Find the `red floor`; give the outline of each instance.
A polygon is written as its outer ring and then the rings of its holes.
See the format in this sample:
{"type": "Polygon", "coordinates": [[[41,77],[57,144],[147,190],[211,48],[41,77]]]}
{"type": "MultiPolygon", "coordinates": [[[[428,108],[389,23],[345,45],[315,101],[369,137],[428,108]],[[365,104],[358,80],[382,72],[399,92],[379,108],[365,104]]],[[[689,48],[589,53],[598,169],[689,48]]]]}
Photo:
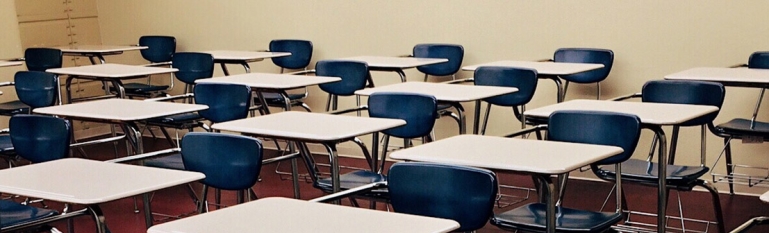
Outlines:
{"type": "MultiPolygon", "coordinates": [[[[727,232],[753,216],[769,216],[769,205],[760,202],[757,197],[721,195],[721,203],[724,213],[727,232]]],[[[107,223],[112,232],[120,233],[125,232],[146,232],[142,213],[134,214],[132,197],[100,205],[105,215],[107,223]]],[[[565,206],[598,210],[612,185],[606,183],[587,181],[571,180],[567,188],[565,200],[565,206]]],[[[184,213],[193,211],[195,207],[182,186],[178,186],[156,192],[152,203],[153,211],[163,213],[184,213]]],[[[262,180],[253,187],[259,197],[269,197],[273,196],[292,197],[291,181],[282,179],[288,177],[275,174],[276,164],[270,164],[263,167],[261,174],[262,180]]],[[[709,195],[703,192],[685,192],[680,194],[684,204],[684,212],[687,217],[713,219],[709,195]]],[[[656,208],[655,188],[632,185],[625,185],[630,209],[652,211],[656,208]]],[[[111,145],[100,145],[85,149],[91,157],[97,159],[106,159],[113,158],[114,154],[111,145]]],[[[504,174],[499,173],[501,182],[514,184],[520,186],[533,187],[530,179],[527,175],[504,174]]],[[[80,232],[94,232],[92,219],[85,217],[80,217],[74,221],[75,231],[80,232]]],[[[321,196],[321,192],[313,188],[309,182],[301,182],[301,189],[302,199],[310,199],[321,196]]],[[[163,140],[146,140],[145,145],[149,150],[169,147],[163,140]]],[[[672,191],[668,213],[673,214],[678,212],[676,194],[672,191]]],[[[230,205],[235,203],[235,193],[223,192],[223,203],[230,205]]],[[[358,159],[342,159],[343,164],[363,165],[363,161],[358,159]]],[[[489,224],[478,232],[504,232],[489,224]]],[[[751,232],[769,232],[769,227],[757,227],[751,232]]],[[[506,208],[496,208],[494,212],[503,212],[518,206],[514,205],[506,208]]],[[[66,226],[63,222],[55,225],[58,229],[66,232],[66,226]]],[[[53,203],[47,203],[53,208],[60,208],[61,204],[53,203]]],[[[280,166],[285,171],[289,169],[288,162],[280,166]]],[[[201,186],[194,183],[195,190],[199,193],[201,186]]],[[[213,203],[213,193],[209,192],[209,196],[213,203]]],[[[608,208],[614,208],[611,200],[608,208]]],[[[138,198],[139,205],[141,209],[141,198],[138,198]]],[[[384,209],[384,205],[380,205],[380,209],[384,209]]],[[[248,223],[231,223],[235,224],[250,224],[248,223]]],[[[654,221],[648,218],[644,221],[654,221]]],[[[528,201],[534,201],[534,197],[528,201]]],[[[710,232],[716,232],[712,228],[710,232]]]]}

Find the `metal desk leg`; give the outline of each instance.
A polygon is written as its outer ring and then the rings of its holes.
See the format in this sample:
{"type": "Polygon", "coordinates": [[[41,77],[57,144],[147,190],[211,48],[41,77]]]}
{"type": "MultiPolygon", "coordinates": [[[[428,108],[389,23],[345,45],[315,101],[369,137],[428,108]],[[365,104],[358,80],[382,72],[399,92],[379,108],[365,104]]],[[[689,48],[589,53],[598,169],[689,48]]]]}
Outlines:
{"type": "Polygon", "coordinates": [[[71,86],[72,80],[77,76],[68,76],[66,81],[65,82],[65,89],[67,93],[67,103],[72,103],[72,99],[71,86]]]}
{"type": "Polygon", "coordinates": [[[558,77],[558,76],[543,75],[537,78],[545,78],[550,79],[556,84],[557,90],[557,103],[563,102],[564,98],[564,90],[562,82],[558,77]]]}
{"type": "Polygon", "coordinates": [[[406,82],[407,80],[405,74],[402,69],[395,69],[394,72],[396,72],[399,76],[401,80],[401,82],[406,82]]]}
{"type": "MultiPolygon", "coordinates": [[[[546,232],[551,233],[555,233],[556,227],[556,215],[557,207],[556,209],[557,195],[557,190],[554,184],[550,178],[550,175],[546,174],[535,174],[536,179],[539,180],[540,187],[542,187],[541,192],[541,196],[544,197],[546,205],[546,232]]],[[[559,174],[559,179],[564,174],[559,174]]]]}
{"type": "Polygon", "coordinates": [[[665,134],[661,127],[657,125],[648,125],[644,127],[651,129],[657,136],[659,140],[659,144],[658,151],[659,154],[658,159],[658,175],[659,179],[658,190],[658,205],[657,232],[661,233],[665,232],[665,222],[667,202],[666,175],[667,165],[667,143],[665,134]]]}
{"type": "MultiPolygon", "coordinates": [[[[480,115],[481,109],[481,100],[476,100],[475,103],[475,112],[473,126],[473,134],[478,134],[479,130],[480,115]]],[[[491,108],[490,104],[489,106],[489,110],[491,108]]]]}
{"type": "Polygon", "coordinates": [[[106,63],[105,59],[102,54],[96,54],[96,55],[99,60],[100,64],[106,64],[106,63]]]}
{"type": "MultiPolygon", "coordinates": [[[[298,167],[297,158],[291,159],[292,180],[294,191],[294,197],[297,199],[301,199],[299,184],[298,167]]],[[[290,111],[291,107],[290,99],[285,93],[281,93],[281,97],[283,98],[285,106],[284,107],[284,111],[290,111]]],[[[288,145],[290,155],[296,152],[294,144],[289,142],[288,145]]],[[[260,98],[265,105],[263,107],[267,108],[266,102],[263,99],[260,93],[260,98]]],[[[247,63],[243,63],[244,67],[246,67],[248,72],[248,67],[247,63]]]]}
{"type": "Polygon", "coordinates": [[[101,233],[105,233],[107,232],[107,228],[105,222],[105,218],[102,211],[98,205],[88,205],[87,207],[87,211],[94,217],[96,228],[96,232],[101,233]]]}
{"type": "MultiPolygon", "coordinates": [[[[466,134],[467,130],[466,117],[464,113],[464,111],[459,103],[456,103],[458,107],[456,108],[457,110],[457,115],[459,116],[460,122],[460,134],[466,134]]],[[[477,121],[477,118],[476,119],[477,121]]]]}
{"type": "Polygon", "coordinates": [[[242,62],[241,64],[244,68],[246,73],[251,73],[251,71],[250,67],[247,62],[242,62]]]}
{"type": "Polygon", "coordinates": [[[230,74],[227,68],[225,63],[220,63],[220,65],[222,69],[225,76],[229,76],[230,74]]]}
{"type": "Polygon", "coordinates": [[[150,198],[150,194],[148,193],[144,193],[143,195],[142,193],[142,198],[144,211],[146,228],[150,228],[153,224],[154,220],[152,215],[150,198]]]}
{"type": "Polygon", "coordinates": [[[340,191],[340,171],[338,160],[337,151],[335,143],[322,143],[327,150],[329,154],[330,167],[331,171],[332,191],[335,193],[340,191]]]}

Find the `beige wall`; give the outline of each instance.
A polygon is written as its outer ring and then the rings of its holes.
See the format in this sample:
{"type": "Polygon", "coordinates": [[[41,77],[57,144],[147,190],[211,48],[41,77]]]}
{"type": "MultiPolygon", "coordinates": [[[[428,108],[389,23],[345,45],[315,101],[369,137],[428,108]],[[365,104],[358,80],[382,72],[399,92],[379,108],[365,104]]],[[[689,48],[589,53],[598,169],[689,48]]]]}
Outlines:
{"type": "MultiPolygon", "coordinates": [[[[23,56],[19,34],[18,22],[16,16],[15,4],[13,0],[0,0],[0,60],[18,58],[23,56]]],[[[16,71],[23,70],[24,66],[19,66],[15,67],[6,67],[0,68],[0,82],[10,81],[13,80],[13,75],[16,71]]],[[[13,88],[6,87],[1,89],[4,94],[0,96],[0,102],[9,101],[15,98],[15,93],[13,88]]],[[[0,117],[0,128],[7,128],[7,117],[0,117]]]]}
{"type": "MultiPolygon", "coordinates": [[[[645,81],[662,78],[666,74],[697,66],[727,66],[746,61],[752,51],[769,50],[769,30],[765,25],[765,10],[769,8],[769,2],[753,1],[531,1],[395,0],[391,1],[305,0],[262,1],[246,0],[215,1],[211,0],[189,1],[176,0],[156,1],[151,0],[111,1],[98,1],[103,44],[134,44],[139,36],[147,34],[176,35],[180,51],[198,51],[214,49],[265,50],[269,41],[278,38],[299,38],[311,40],[315,46],[314,60],[360,55],[391,55],[409,54],[414,43],[441,42],[462,44],[466,50],[465,65],[504,59],[533,60],[551,57],[554,50],[560,47],[596,47],[612,49],[616,55],[615,66],[608,80],[604,82],[603,99],[638,91],[645,81]]],[[[749,115],[758,91],[753,89],[727,88],[727,101],[716,123],[736,117],[749,115]]],[[[680,163],[697,164],[698,160],[697,129],[685,129],[678,155],[680,163]]],[[[499,135],[519,128],[508,109],[494,109],[491,135],[499,135]]],[[[764,152],[769,144],[748,146],[736,145],[735,152],[739,161],[766,165],[764,152]]],[[[553,83],[543,79],[529,109],[554,103],[555,89],[553,83]]],[[[566,99],[592,98],[594,86],[572,86],[566,99]]],[[[708,162],[712,164],[721,148],[721,139],[709,135],[708,162]]],[[[438,133],[441,138],[456,131],[455,124],[447,119],[440,119],[438,133]]],[[[314,87],[311,92],[313,109],[321,110],[326,95],[314,87]]],[[[398,78],[395,74],[377,73],[375,78],[380,85],[395,82],[398,78]]],[[[273,72],[278,70],[269,62],[253,63],[255,71],[273,72]]],[[[641,157],[651,135],[646,133],[637,155],[641,157]]],[[[409,80],[421,80],[421,75],[416,70],[408,70],[409,80]]],[[[762,119],[769,120],[769,108],[764,108],[762,119]]],[[[460,76],[469,77],[471,73],[463,72],[460,76]]],[[[353,106],[351,101],[342,106],[353,106]]],[[[237,66],[230,69],[241,71],[237,66]]]]}

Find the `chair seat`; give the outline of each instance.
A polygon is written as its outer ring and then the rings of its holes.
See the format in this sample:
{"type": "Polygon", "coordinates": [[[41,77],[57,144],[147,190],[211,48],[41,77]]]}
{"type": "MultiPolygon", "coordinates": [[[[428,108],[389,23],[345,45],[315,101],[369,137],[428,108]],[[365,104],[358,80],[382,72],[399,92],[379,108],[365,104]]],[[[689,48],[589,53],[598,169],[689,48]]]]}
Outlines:
{"type": "Polygon", "coordinates": [[[154,159],[146,160],[144,163],[145,166],[152,167],[169,169],[180,170],[185,170],[181,153],[175,154],[154,159]]]}
{"type": "MultiPolygon", "coordinates": [[[[277,93],[264,93],[263,96],[264,97],[266,102],[271,105],[275,104],[276,105],[284,105],[284,99],[277,93]]],[[[292,102],[303,99],[307,96],[303,93],[297,93],[293,94],[289,93],[288,97],[291,102],[292,102]]]]}
{"type": "MultiPolygon", "coordinates": [[[[382,182],[387,180],[386,176],[382,174],[378,174],[374,172],[362,170],[356,171],[340,175],[340,186],[341,190],[345,190],[376,182],[382,182]]],[[[316,187],[326,192],[332,192],[332,184],[330,178],[324,178],[318,180],[316,187]]],[[[372,193],[379,193],[386,192],[386,188],[382,190],[372,190],[372,193]]]]}
{"type": "Polygon", "coordinates": [[[27,105],[18,100],[14,100],[16,101],[4,102],[6,103],[0,103],[0,115],[12,116],[13,115],[23,113],[28,113],[30,107],[27,105]]]}
{"type": "MultiPolygon", "coordinates": [[[[648,162],[644,160],[630,159],[622,163],[622,179],[626,180],[654,185],[658,185],[658,163],[648,162]]],[[[679,186],[686,186],[690,187],[695,185],[699,178],[701,176],[705,174],[709,171],[709,167],[691,166],[668,165],[666,170],[667,174],[666,180],[668,185],[679,186]]],[[[610,180],[614,180],[615,176],[614,166],[602,166],[596,173],[603,179],[610,180]]]]}
{"type": "Polygon", "coordinates": [[[4,228],[7,227],[30,222],[58,215],[57,211],[53,210],[38,208],[26,205],[22,205],[11,201],[4,200],[0,200],[0,222],[0,226],[4,228]]]}
{"type": "MultiPolygon", "coordinates": [[[[151,85],[143,83],[126,83],[123,85],[126,92],[127,93],[140,93],[155,92],[167,90],[170,87],[167,85],[151,85]]],[[[112,91],[114,91],[114,87],[110,87],[112,91]]]]}
{"type": "Polygon", "coordinates": [[[151,119],[147,120],[147,124],[156,125],[160,125],[179,128],[185,128],[184,126],[202,119],[202,117],[197,113],[185,113],[183,114],[179,114],[151,119]]]}
{"type": "Polygon", "coordinates": [[[4,154],[8,152],[13,152],[14,150],[14,148],[10,138],[10,135],[0,135],[0,154],[4,154]]]}
{"type": "Polygon", "coordinates": [[[451,103],[443,102],[438,102],[437,105],[437,109],[438,111],[443,110],[444,110],[454,107],[451,103]]]}
{"type": "MultiPolygon", "coordinates": [[[[556,231],[561,232],[602,232],[621,220],[623,216],[619,213],[586,211],[566,208],[559,208],[556,217],[556,231]]],[[[518,229],[526,231],[533,231],[544,232],[546,227],[546,205],[541,203],[531,203],[500,214],[496,214],[491,220],[492,224],[503,229],[518,229]]]]}
{"type": "Polygon", "coordinates": [[[726,134],[734,135],[755,136],[769,138],[769,123],[765,122],[756,121],[751,129],[751,121],[748,119],[736,118],[724,123],[720,124],[715,127],[716,131],[726,134]]]}

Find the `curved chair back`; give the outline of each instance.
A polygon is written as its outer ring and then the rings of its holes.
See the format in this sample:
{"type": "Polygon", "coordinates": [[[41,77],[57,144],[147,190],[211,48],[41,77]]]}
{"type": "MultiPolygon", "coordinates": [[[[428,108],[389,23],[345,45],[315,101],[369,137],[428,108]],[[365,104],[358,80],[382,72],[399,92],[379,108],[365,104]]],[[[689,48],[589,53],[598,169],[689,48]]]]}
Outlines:
{"type": "Polygon", "coordinates": [[[370,117],[397,119],[401,119],[406,121],[405,125],[382,131],[384,134],[402,138],[414,138],[427,136],[432,131],[437,115],[437,100],[432,96],[408,93],[380,92],[371,94],[368,99],[369,113],[370,117]]]}
{"type": "Polygon", "coordinates": [[[536,70],[530,69],[513,68],[507,67],[480,67],[474,71],[474,81],[475,85],[484,86],[492,86],[513,87],[518,88],[517,92],[489,98],[484,100],[494,105],[507,106],[516,106],[523,105],[529,102],[532,98],[536,89],[538,80],[536,70]]]}
{"type": "Polygon", "coordinates": [[[748,63],[748,67],[750,68],[765,69],[769,69],[769,51],[761,51],[759,52],[754,52],[750,57],[748,63]]]}
{"type": "Polygon", "coordinates": [[[283,40],[272,40],[269,45],[269,50],[272,52],[290,52],[291,56],[277,57],[271,59],[274,64],[284,69],[302,69],[308,66],[312,57],[313,49],[313,45],[311,41],[303,40],[281,39],[283,40]]]}
{"type": "Polygon", "coordinates": [[[393,164],[388,173],[388,190],[393,208],[395,212],[455,220],[460,224],[459,232],[467,232],[482,228],[490,219],[498,190],[497,178],[493,172],[483,169],[451,165],[429,163],[407,162],[393,164]]]}
{"type": "Polygon", "coordinates": [[[561,48],[556,51],[554,55],[554,61],[557,62],[586,63],[591,63],[604,64],[603,68],[571,75],[561,76],[560,77],[570,82],[583,83],[592,83],[599,82],[607,78],[612,68],[614,57],[613,51],[605,49],[579,48],[561,48]]]}
{"type": "Polygon", "coordinates": [[[9,124],[11,141],[17,154],[21,157],[34,163],[44,162],[64,158],[69,154],[71,129],[70,123],[67,120],[50,116],[36,115],[19,114],[11,117],[9,124]]]}
{"type": "Polygon", "coordinates": [[[723,85],[719,83],[699,81],[665,80],[654,80],[646,83],[642,89],[642,102],[668,103],[683,104],[708,105],[718,107],[719,111],[714,112],[688,121],[679,125],[683,126],[689,126],[702,125],[713,121],[717,116],[723,103],[725,95],[725,89],[723,85]]]}
{"type": "Polygon", "coordinates": [[[183,137],[181,143],[181,151],[183,163],[186,170],[199,172],[203,173],[207,177],[201,182],[212,187],[227,190],[242,190],[252,187],[258,179],[262,162],[262,143],[257,139],[245,136],[226,134],[202,132],[192,132],[183,137]]]}
{"type": "Polygon", "coordinates": [[[315,67],[317,76],[323,76],[340,77],[341,81],[337,82],[322,84],[319,85],[320,89],[331,94],[341,96],[348,96],[353,95],[355,91],[362,89],[365,87],[370,75],[367,63],[352,61],[327,60],[325,61],[318,61],[315,67]]]}
{"type": "Polygon", "coordinates": [[[637,116],[626,114],[609,112],[591,111],[556,111],[550,115],[548,125],[548,140],[557,141],[603,145],[616,146],[622,148],[624,152],[593,164],[598,165],[614,164],[623,162],[631,157],[637,145],[640,134],[641,126],[641,121],[637,116]]]}
{"type": "Polygon", "coordinates": [[[29,48],[25,50],[24,58],[28,71],[37,71],[44,72],[48,69],[57,68],[62,68],[63,57],[62,59],[63,54],[61,50],[52,48],[29,48]]]}
{"type": "Polygon", "coordinates": [[[212,55],[204,53],[184,52],[175,53],[172,58],[172,67],[180,70],[175,73],[175,77],[186,84],[193,85],[195,84],[195,80],[207,78],[211,78],[213,76],[214,68],[214,60],[212,55]]]}
{"type": "Polygon", "coordinates": [[[200,116],[214,123],[222,122],[246,118],[248,115],[251,89],[247,86],[234,84],[209,84],[203,83],[197,84],[194,88],[194,96],[196,104],[201,104],[206,105],[210,108],[198,112],[200,116]]]}
{"type": "Polygon", "coordinates": [[[464,54],[463,46],[452,44],[418,44],[413,49],[413,56],[419,58],[444,58],[448,59],[448,62],[422,66],[416,68],[421,72],[429,75],[438,76],[443,76],[452,75],[459,71],[463,60],[464,54]]]}
{"type": "Polygon", "coordinates": [[[57,80],[56,75],[50,73],[35,71],[20,71],[15,74],[14,79],[15,84],[14,86],[19,100],[23,103],[28,105],[32,108],[35,108],[51,106],[55,104],[58,98],[59,87],[57,84],[57,80]]]}
{"type": "Polygon", "coordinates": [[[139,50],[141,54],[144,59],[153,63],[157,63],[168,62],[172,60],[172,57],[176,51],[176,41],[175,37],[169,36],[151,35],[149,36],[144,36],[140,37],[139,42],[139,46],[147,46],[148,49],[139,50]]]}

